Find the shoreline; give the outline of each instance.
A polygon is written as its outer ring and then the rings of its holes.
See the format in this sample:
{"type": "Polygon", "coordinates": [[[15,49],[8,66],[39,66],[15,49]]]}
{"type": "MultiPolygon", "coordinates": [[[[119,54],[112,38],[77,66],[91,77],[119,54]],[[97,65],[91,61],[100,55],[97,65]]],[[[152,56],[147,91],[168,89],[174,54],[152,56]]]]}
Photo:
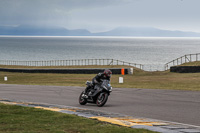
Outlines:
{"type": "Polygon", "coordinates": [[[41,36],[35,35],[37,36],[31,35],[32,36],[17,35],[0,35],[0,38],[7,37],[17,37],[21,38],[19,37],[24,38],[52,38],[50,37],[57,38],[118,38],[123,39],[123,38],[138,39],[200,39],[200,37],[144,37],[140,36],[142,37],[138,36],[139,37],[131,36],[41,36]]]}

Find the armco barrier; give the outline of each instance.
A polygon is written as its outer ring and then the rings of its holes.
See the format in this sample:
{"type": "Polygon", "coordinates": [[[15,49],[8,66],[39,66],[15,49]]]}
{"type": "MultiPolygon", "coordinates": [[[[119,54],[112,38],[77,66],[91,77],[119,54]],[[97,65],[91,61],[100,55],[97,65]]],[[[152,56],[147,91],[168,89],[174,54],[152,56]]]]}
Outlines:
{"type": "MultiPolygon", "coordinates": [[[[93,68],[89,69],[91,68],[85,69],[14,69],[4,68],[0,68],[0,71],[9,72],[14,72],[29,73],[57,73],[72,74],[96,74],[100,72],[102,72],[106,69],[100,68],[93,68]]],[[[113,74],[121,74],[121,68],[112,68],[109,70],[111,70],[113,74]]],[[[124,68],[124,74],[132,74],[133,70],[130,69],[132,68],[124,68]]]]}
{"type": "Polygon", "coordinates": [[[200,66],[172,66],[174,67],[170,67],[170,72],[184,73],[195,73],[200,72],[200,66]]]}

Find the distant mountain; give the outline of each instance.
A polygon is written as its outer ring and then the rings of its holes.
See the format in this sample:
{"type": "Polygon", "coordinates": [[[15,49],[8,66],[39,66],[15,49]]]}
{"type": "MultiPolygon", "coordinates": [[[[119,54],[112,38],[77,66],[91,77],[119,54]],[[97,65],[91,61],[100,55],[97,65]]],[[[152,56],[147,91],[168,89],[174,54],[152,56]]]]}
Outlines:
{"type": "Polygon", "coordinates": [[[148,27],[144,28],[146,27],[134,28],[124,27],[120,27],[106,32],[96,33],[94,34],[97,36],[126,36],[143,37],[200,37],[200,33],[190,32],[177,31],[163,30],[155,28],[148,27]]]}
{"type": "Polygon", "coordinates": [[[87,30],[83,29],[69,30],[62,27],[48,27],[34,26],[22,25],[17,27],[5,26],[0,26],[0,35],[16,35],[21,36],[19,35],[28,36],[89,36],[92,34],[87,30]]]}
{"type": "Polygon", "coordinates": [[[163,30],[155,28],[147,27],[135,27],[137,28],[129,27],[121,27],[105,32],[92,33],[85,29],[81,29],[71,30],[61,27],[49,27],[33,26],[25,25],[21,25],[17,27],[7,26],[0,26],[0,35],[8,35],[27,36],[124,36],[143,37],[200,37],[200,33],[190,32],[177,31],[163,30]]]}

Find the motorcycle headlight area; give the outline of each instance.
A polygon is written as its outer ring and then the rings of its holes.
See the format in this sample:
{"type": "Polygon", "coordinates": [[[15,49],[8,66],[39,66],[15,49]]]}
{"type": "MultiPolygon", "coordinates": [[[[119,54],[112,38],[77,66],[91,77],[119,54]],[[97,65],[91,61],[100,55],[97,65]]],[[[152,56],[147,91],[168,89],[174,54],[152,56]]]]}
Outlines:
{"type": "Polygon", "coordinates": [[[109,91],[111,92],[112,91],[112,87],[111,86],[109,91]]]}
{"type": "Polygon", "coordinates": [[[106,86],[103,86],[104,89],[108,90],[106,86]]]}

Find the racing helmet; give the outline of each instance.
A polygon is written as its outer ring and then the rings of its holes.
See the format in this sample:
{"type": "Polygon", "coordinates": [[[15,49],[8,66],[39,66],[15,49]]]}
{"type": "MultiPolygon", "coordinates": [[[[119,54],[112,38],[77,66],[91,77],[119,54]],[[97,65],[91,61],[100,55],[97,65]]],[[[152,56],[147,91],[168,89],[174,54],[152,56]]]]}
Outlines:
{"type": "Polygon", "coordinates": [[[105,76],[110,78],[112,74],[112,73],[109,69],[105,69],[107,70],[104,70],[104,74],[105,76]]]}

